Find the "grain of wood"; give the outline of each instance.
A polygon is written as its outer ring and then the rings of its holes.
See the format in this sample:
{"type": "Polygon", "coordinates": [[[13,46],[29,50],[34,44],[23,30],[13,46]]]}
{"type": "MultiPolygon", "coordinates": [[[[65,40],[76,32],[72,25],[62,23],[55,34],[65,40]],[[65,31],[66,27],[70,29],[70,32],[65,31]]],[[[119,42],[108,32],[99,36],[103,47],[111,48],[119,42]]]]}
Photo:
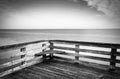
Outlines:
{"type": "Polygon", "coordinates": [[[103,73],[105,72],[101,70],[100,72],[98,69],[98,71],[93,68],[88,67],[84,66],[80,65],[82,64],[77,65],[73,63],[68,62],[65,60],[61,60],[63,61],[56,59],[52,59],[54,60],[49,60],[45,62],[40,63],[26,68],[12,74],[10,74],[6,76],[1,78],[2,79],[109,79],[107,78],[112,79],[120,79],[120,74],[118,75],[114,75],[114,74],[112,75],[106,71],[106,73],[103,73]]]}

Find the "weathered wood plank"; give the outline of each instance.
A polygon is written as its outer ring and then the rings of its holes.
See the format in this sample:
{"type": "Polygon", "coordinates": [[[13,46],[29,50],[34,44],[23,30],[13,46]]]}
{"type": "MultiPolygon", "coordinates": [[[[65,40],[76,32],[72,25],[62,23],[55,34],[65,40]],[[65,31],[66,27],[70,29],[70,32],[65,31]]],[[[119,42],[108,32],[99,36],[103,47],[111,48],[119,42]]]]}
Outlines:
{"type": "MultiPolygon", "coordinates": [[[[49,41],[50,45],[49,47],[52,52],[54,48],[52,48],[54,45],[54,43],[50,42],[49,41]]],[[[53,53],[50,54],[51,58],[52,60],[53,58],[53,53]]]]}
{"type": "Polygon", "coordinates": [[[8,58],[22,53],[21,51],[20,53],[20,49],[12,49],[14,50],[10,49],[12,50],[0,50],[0,59],[4,58],[8,58]]]}
{"type": "Polygon", "coordinates": [[[35,54],[35,56],[39,56],[47,54],[51,54],[62,53],[66,53],[64,51],[60,51],[52,50],[46,50],[48,51],[41,52],[37,54],[35,54]]]}
{"type": "Polygon", "coordinates": [[[36,41],[28,42],[16,44],[11,45],[1,46],[0,45],[0,50],[9,49],[14,49],[12,48],[18,49],[16,48],[21,48],[26,45],[38,43],[45,42],[49,41],[47,40],[40,40],[36,41]]]}
{"type": "MultiPolygon", "coordinates": [[[[61,55],[74,56],[78,56],[82,58],[87,58],[96,60],[105,61],[109,62],[120,63],[120,60],[112,60],[109,58],[105,58],[92,56],[85,55],[79,54],[69,53],[65,52],[67,53],[61,53],[61,55]]],[[[58,52],[58,54],[59,54],[59,53],[58,52]]]]}
{"type": "MultiPolygon", "coordinates": [[[[79,54],[79,45],[75,45],[75,48],[78,49],[74,52],[77,54],[79,54]]],[[[79,60],[79,56],[76,55],[75,58],[77,60],[79,60]]]]}
{"type": "Polygon", "coordinates": [[[115,71],[116,62],[113,61],[117,61],[116,58],[116,57],[117,56],[113,55],[117,53],[117,49],[111,49],[111,59],[110,66],[110,70],[115,71]]]}
{"type": "Polygon", "coordinates": [[[24,61],[22,61],[18,63],[4,68],[0,69],[0,73],[10,69],[12,69],[21,65],[22,65],[22,62],[24,61]]]}
{"type": "MultiPolygon", "coordinates": [[[[58,49],[67,50],[75,51],[84,52],[97,54],[110,55],[110,52],[104,51],[95,50],[85,49],[79,49],[67,47],[55,46],[53,46],[54,49],[58,49]]],[[[116,55],[117,55],[117,54],[116,53],[116,55]]]]}
{"type": "Polygon", "coordinates": [[[8,63],[6,62],[11,62],[15,60],[21,59],[25,56],[23,55],[18,55],[20,56],[15,56],[8,58],[0,59],[0,65],[3,64],[8,63]]]}
{"type": "MultiPolygon", "coordinates": [[[[78,64],[82,65],[92,68],[90,67],[95,68],[102,70],[106,70],[104,71],[107,72],[106,69],[109,69],[109,66],[107,65],[99,64],[97,63],[96,65],[96,63],[84,61],[80,60],[76,60],[68,58],[64,58],[59,56],[54,56],[54,60],[55,59],[61,60],[61,62],[66,61],[70,63],[74,63],[75,62],[80,63],[78,64]]],[[[118,69],[119,69],[119,68],[118,67],[118,69]]]]}
{"type": "Polygon", "coordinates": [[[78,65],[71,63],[67,62],[69,61],[63,60],[62,60],[55,59],[51,60],[37,64],[30,67],[25,68],[18,72],[16,72],[12,74],[7,75],[6,77],[2,77],[1,79],[119,79],[120,77],[120,75],[118,74],[105,72],[104,70],[99,71],[101,70],[93,68],[92,68],[87,65],[88,66],[83,66],[80,64],[76,64],[78,65]]]}
{"type": "Polygon", "coordinates": [[[92,46],[99,47],[112,48],[120,48],[120,44],[116,44],[112,43],[114,44],[110,43],[104,43],[90,42],[79,41],[75,41],[61,40],[49,40],[50,42],[64,44],[73,44],[73,45],[77,44],[85,46],[92,46]]]}

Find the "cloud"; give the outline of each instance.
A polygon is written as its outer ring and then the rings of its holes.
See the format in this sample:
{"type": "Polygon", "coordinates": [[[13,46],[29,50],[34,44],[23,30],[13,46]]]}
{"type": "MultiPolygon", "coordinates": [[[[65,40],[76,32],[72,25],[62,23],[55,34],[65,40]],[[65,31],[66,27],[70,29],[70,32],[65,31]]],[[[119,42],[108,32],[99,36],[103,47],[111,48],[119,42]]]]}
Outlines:
{"type": "MultiPolygon", "coordinates": [[[[86,1],[87,2],[89,6],[97,8],[97,10],[102,12],[106,15],[108,16],[112,16],[117,17],[115,16],[119,17],[118,16],[120,17],[119,13],[120,15],[120,0],[72,0],[75,2],[81,2],[86,1]]],[[[40,0],[0,0],[0,10],[4,10],[5,7],[8,7],[9,3],[10,4],[13,6],[12,4],[15,4],[20,3],[18,4],[23,3],[28,3],[28,2],[29,1],[29,4],[31,2],[36,2],[40,1],[40,0]]],[[[50,0],[46,0],[44,1],[48,1],[50,0]]],[[[10,9],[10,6],[9,7],[10,9]]]]}
{"type": "MultiPolygon", "coordinates": [[[[120,0],[85,0],[83,1],[87,1],[89,6],[97,8],[98,11],[102,11],[105,15],[113,17],[118,17],[119,16],[120,17],[119,13],[120,15],[120,0]]],[[[78,1],[80,0],[76,0],[78,1]]]]}

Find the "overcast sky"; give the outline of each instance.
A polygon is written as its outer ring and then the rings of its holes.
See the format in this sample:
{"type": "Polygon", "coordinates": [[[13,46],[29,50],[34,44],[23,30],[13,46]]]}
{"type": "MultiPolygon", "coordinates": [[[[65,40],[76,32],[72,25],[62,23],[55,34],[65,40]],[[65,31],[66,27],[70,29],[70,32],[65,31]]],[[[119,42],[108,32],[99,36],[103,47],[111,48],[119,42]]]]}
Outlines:
{"type": "Polygon", "coordinates": [[[120,14],[119,0],[0,0],[0,29],[60,29],[58,28],[68,29],[72,28],[77,29],[96,29],[103,28],[101,29],[108,28],[106,29],[113,28],[120,28],[120,23],[119,12],[120,14]]]}

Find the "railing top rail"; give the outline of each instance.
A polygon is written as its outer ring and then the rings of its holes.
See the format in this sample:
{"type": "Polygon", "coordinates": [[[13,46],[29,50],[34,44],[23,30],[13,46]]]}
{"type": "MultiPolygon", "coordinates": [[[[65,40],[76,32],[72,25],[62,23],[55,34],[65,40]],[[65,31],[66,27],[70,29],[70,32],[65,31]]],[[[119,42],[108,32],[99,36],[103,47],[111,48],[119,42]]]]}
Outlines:
{"type": "Polygon", "coordinates": [[[0,50],[5,49],[17,47],[24,46],[25,45],[37,43],[49,41],[50,42],[55,42],[69,44],[75,44],[89,46],[95,46],[100,47],[113,48],[120,48],[120,44],[109,43],[105,43],[91,42],[77,41],[63,40],[39,40],[37,41],[27,42],[15,44],[10,45],[0,46],[0,50]]]}
{"type": "Polygon", "coordinates": [[[68,44],[66,43],[71,44],[75,44],[89,46],[94,46],[99,47],[112,48],[120,48],[120,44],[109,43],[105,43],[95,42],[87,42],[79,41],[75,41],[61,40],[50,40],[48,41],[54,42],[63,43],[68,44]]]}
{"type": "Polygon", "coordinates": [[[43,42],[49,41],[47,40],[37,40],[39,41],[34,41],[21,43],[15,44],[10,45],[0,46],[0,50],[5,49],[13,48],[16,47],[20,47],[25,45],[38,43],[43,42]]]}

